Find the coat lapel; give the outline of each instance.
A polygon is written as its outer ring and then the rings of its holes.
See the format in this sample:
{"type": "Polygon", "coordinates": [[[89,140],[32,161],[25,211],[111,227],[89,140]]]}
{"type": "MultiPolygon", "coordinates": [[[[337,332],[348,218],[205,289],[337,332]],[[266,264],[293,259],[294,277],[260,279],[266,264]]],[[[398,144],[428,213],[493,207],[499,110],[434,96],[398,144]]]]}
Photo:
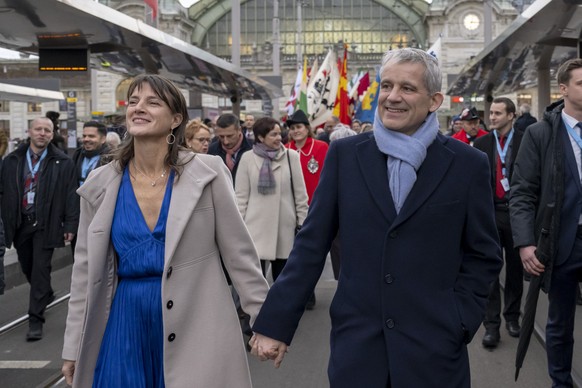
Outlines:
{"type": "Polygon", "coordinates": [[[371,135],[367,140],[357,144],[357,158],[362,175],[371,194],[377,206],[390,223],[395,219],[396,213],[389,187],[387,169],[387,159],[379,150],[374,139],[371,135]]]}
{"type": "MultiPolygon", "coordinates": [[[[167,221],[165,249],[165,267],[167,268],[171,257],[173,256],[178,244],[182,237],[185,228],[193,213],[206,185],[216,177],[217,173],[203,162],[200,157],[194,157],[191,161],[186,163],[182,174],[173,187],[167,221]]],[[[190,153],[184,157],[189,157],[190,153]]]]}
{"type": "Polygon", "coordinates": [[[95,184],[86,183],[77,191],[79,195],[88,201],[94,208],[98,208],[99,211],[93,219],[87,231],[88,238],[88,242],[92,247],[95,254],[91,257],[101,258],[104,260],[108,257],[108,253],[111,242],[111,231],[117,199],[122,177],[113,164],[103,167],[102,175],[96,176],[95,184]]]}
{"type": "Polygon", "coordinates": [[[438,135],[434,142],[427,150],[427,155],[421,167],[417,173],[417,179],[401,210],[392,226],[393,229],[405,221],[427,200],[437,187],[445,175],[453,159],[453,153],[443,145],[443,141],[447,140],[438,135]]]}

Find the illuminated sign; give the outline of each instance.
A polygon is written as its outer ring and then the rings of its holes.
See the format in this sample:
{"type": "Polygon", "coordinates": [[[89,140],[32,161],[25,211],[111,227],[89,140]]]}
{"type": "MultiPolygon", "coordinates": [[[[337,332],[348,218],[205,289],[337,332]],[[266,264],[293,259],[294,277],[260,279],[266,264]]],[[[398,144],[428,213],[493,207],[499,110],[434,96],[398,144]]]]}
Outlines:
{"type": "Polygon", "coordinates": [[[39,71],[88,71],[88,49],[84,48],[39,48],[39,71]]]}

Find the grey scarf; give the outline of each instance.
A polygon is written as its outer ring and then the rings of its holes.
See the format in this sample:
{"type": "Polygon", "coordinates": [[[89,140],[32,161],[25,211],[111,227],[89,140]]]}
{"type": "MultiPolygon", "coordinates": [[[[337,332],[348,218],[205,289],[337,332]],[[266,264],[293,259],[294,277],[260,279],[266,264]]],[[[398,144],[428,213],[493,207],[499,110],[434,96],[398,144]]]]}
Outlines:
{"type": "Polygon", "coordinates": [[[392,130],[384,126],[376,109],[373,128],[374,134],[379,150],[388,156],[387,164],[389,185],[397,213],[399,213],[417,178],[416,172],[420,167],[426,157],[427,149],[434,141],[439,130],[439,126],[435,112],[429,114],[423,123],[415,133],[411,136],[398,132],[392,130]]]}

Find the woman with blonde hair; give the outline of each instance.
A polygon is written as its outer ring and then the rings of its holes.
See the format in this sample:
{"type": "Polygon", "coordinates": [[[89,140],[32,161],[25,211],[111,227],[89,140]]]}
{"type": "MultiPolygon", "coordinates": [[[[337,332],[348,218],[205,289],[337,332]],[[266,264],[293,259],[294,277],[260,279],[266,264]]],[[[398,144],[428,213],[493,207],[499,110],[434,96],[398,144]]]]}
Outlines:
{"type": "Polygon", "coordinates": [[[114,161],[93,171],[78,192],[81,198],[81,213],[62,356],[64,360],[62,370],[67,382],[75,387],[251,387],[246,354],[237,314],[221,264],[221,258],[240,296],[242,307],[254,320],[269,288],[261,272],[257,254],[237,207],[229,171],[219,157],[191,153],[181,146],[188,115],[184,96],[172,82],[160,76],[147,74],[136,77],[128,88],[127,137],[116,153],[114,161]]]}
{"type": "Polygon", "coordinates": [[[186,126],[185,133],[185,145],[192,150],[197,153],[201,153],[205,154],[208,153],[208,149],[212,138],[210,130],[207,126],[198,119],[190,120],[186,126]]]}

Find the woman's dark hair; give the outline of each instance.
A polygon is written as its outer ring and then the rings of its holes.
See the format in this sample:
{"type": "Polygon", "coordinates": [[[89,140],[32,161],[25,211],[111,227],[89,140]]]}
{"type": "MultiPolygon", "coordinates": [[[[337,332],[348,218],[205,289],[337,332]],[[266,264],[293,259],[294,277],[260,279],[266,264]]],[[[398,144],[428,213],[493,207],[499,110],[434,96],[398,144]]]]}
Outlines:
{"type": "Polygon", "coordinates": [[[261,143],[258,136],[266,137],[269,132],[274,129],[275,126],[281,124],[276,120],[269,117],[263,117],[256,120],[252,128],[254,135],[255,139],[255,143],[261,143]]]}
{"type": "MultiPolygon", "coordinates": [[[[139,91],[143,85],[147,83],[158,97],[167,104],[173,114],[178,114],[182,116],[182,120],[179,126],[172,129],[171,133],[175,136],[175,140],[172,144],[168,144],[168,152],[165,162],[179,177],[184,164],[178,164],[178,156],[179,151],[184,149],[182,145],[184,142],[184,132],[189,118],[185,99],[183,95],[173,82],[162,76],[152,74],[138,75],[132,82],[129,87],[127,95],[128,100],[137,88],[139,91]]],[[[134,149],[133,136],[126,132],[126,137],[114,155],[114,160],[118,160],[122,172],[134,156],[134,149]]]]}

